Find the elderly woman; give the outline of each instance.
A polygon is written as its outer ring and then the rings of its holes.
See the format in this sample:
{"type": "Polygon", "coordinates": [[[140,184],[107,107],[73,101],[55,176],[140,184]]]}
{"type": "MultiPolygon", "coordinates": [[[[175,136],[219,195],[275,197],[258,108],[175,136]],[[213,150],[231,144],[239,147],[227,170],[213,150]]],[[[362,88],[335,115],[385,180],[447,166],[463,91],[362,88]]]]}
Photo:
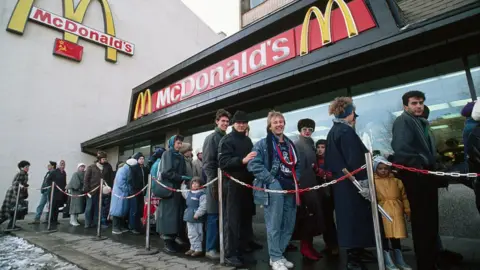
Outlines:
{"type": "MultiPolygon", "coordinates": [[[[267,137],[262,139],[256,143],[253,149],[256,154],[253,159],[249,161],[247,168],[255,177],[254,185],[256,186],[273,190],[298,190],[298,179],[300,179],[300,168],[297,156],[297,151],[293,142],[284,135],[285,121],[284,117],[280,112],[272,111],[267,118],[267,137]]],[[[264,214],[267,231],[268,250],[270,258],[270,264],[274,270],[284,270],[294,267],[293,263],[287,261],[283,255],[294,230],[296,215],[296,205],[300,204],[298,191],[294,194],[267,193],[259,191],[254,191],[255,204],[260,204],[264,206],[264,214]]]]}
{"type": "MultiPolygon", "coordinates": [[[[83,163],[79,163],[77,166],[77,172],[74,173],[70,181],[66,187],[67,191],[68,189],[72,195],[81,195],[83,192],[83,180],[84,178],[86,165],[83,163]]],[[[79,226],[78,217],[79,214],[83,214],[85,210],[85,197],[77,197],[73,196],[75,197],[71,197],[69,213],[70,213],[70,224],[73,226],[79,226]]]]}
{"type": "Polygon", "coordinates": [[[24,160],[19,162],[17,166],[20,171],[16,174],[12,182],[12,185],[8,188],[2,205],[0,211],[0,224],[4,223],[10,217],[10,221],[8,225],[8,228],[16,227],[13,222],[13,217],[12,212],[15,208],[17,196],[18,189],[19,185],[24,186],[20,190],[19,200],[24,200],[28,198],[28,189],[27,191],[28,183],[28,173],[30,165],[31,164],[27,161],[24,160]]]}
{"type": "Polygon", "coordinates": [[[118,167],[116,175],[114,181],[112,193],[113,194],[112,199],[110,205],[110,209],[109,213],[112,218],[113,222],[112,231],[113,234],[121,234],[129,231],[126,227],[125,221],[125,217],[129,214],[130,209],[129,200],[123,198],[131,195],[133,187],[132,186],[132,167],[137,165],[137,159],[131,158],[127,160],[125,164],[121,163],[118,167]]]}
{"type": "MultiPolygon", "coordinates": [[[[365,199],[370,196],[368,192],[368,183],[366,171],[364,170],[355,176],[364,188],[361,194],[350,181],[341,181],[333,186],[334,201],[338,235],[338,243],[340,247],[347,249],[347,269],[352,269],[357,270],[366,269],[363,262],[374,260],[373,255],[368,253],[364,248],[374,247],[375,243],[372,214],[371,215],[370,203],[365,199]]],[[[365,164],[365,155],[368,151],[355,131],[354,126],[356,119],[355,107],[350,97],[338,97],[329,105],[329,113],[335,117],[333,120],[334,124],[328,134],[325,157],[325,166],[332,174],[334,178],[339,178],[345,174],[341,171],[345,168],[350,171],[357,169],[365,164]]]]}

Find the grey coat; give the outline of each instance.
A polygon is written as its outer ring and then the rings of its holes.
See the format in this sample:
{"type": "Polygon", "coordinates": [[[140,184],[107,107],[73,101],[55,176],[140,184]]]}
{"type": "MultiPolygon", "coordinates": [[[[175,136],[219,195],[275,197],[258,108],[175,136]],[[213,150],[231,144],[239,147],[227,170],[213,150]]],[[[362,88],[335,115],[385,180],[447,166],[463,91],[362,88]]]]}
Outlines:
{"type": "Polygon", "coordinates": [[[193,175],[194,177],[198,177],[202,178],[203,177],[202,172],[202,161],[197,158],[198,159],[193,160],[192,164],[193,170],[193,175]]]}
{"type": "MultiPolygon", "coordinates": [[[[214,132],[207,136],[204,141],[203,148],[203,169],[206,175],[207,179],[207,183],[218,177],[218,148],[220,141],[224,135],[218,131],[214,131],[214,132]]],[[[207,214],[218,214],[219,212],[218,203],[217,199],[214,198],[212,190],[214,189],[218,189],[218,184],[214,183],[208,187],[206,191],[207,195],[207,214]]]]}
{"type": "MultiPolygon", "coordinates": [[[[157,209],[157,222],[156,226],[157,232],[163,235],[173,235],[178,234],[180,230],[180,226],[183,226],[183,215],[185,208],[185,200],[180,192],[173,192],[172,197],[161,200],[158,208],[157,209]]],[[[159,168],[159,172],[161,175],[163,182],[168,182],[172,188],[180,189],[182,181],[183,183],[182,176],[186,176],[186,164],[183,156],[176,152],[169,149],[162,156],[159,168]]]]}
{"type": "Polygon", "coordinates": [[[193,177],[194,176],[193,171],[193,167],[192,158],[185,158],[184,156],[186,167],[186,174],[184,175],[191,177],[193,177]]]}
{"type": "MultiPolygon", "coordinates": [[[[67,190],[70,190],[70,193],[74,195],[79,195],[83,193],[83,188],[84,172],[75,172],[72,176],[70,181],[66,187],[67,190]]],[[[80,214],[84,213],[85,209],[85,197],[81,197],[75,198],[76,197],[71,197],[70,206],[70,214],[80,214]]]]}

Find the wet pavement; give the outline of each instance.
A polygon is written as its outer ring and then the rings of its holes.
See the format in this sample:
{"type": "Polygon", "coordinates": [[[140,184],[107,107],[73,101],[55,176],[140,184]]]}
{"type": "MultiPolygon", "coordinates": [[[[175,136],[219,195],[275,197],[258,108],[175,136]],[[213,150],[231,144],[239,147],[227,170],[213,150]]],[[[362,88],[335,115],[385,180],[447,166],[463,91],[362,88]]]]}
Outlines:
{"type": "MultiPolygon", "coordinates": [[[[108,238],[103,241],[95,241],[96,229],[84,229],[83,226],[73,227],[68,225],[68,220],[64,219],[57,227],[58,231],[50,234],[43,233],[46,229],[46,225],[29,225],[27,221],[18,221],[23,230],[14,233],[30,242],[47,250],[66,260],[75,264],[84,269],[225,269],[230,269],[219,265],[219,262],[212,261],[205,258],[193,259],[181,254],[174,256],[161,252],[163,246],[158,235],[151,235],[151,246],[160,250],[157,255],[141,256],[137,255],[138,251],[144,250],[145,244],[145,236],[127,233],[120,235],[111,235],[111,229],[102,230],[102,234],[108,238]]],[[[480,269],[480,240],[454,237],[442,237],[444,246],[449,249],[461,253],[464,257],[464,261],[461,265],[452,267],[447,269],[455,269],[476,270],[480,269]]],[[[256,264],[249,264],[247,269],[256,269],[260,270],[269,269],[266,245],[265,224],[263,223],[261,209],[258,209],[254,224],[254,230],[258,242],[264,244],[264,249],[246,257],[250,261],[256,260],[256,264]]],[[[311,262],[304,260],[299,252],[295,251],[286,254],[287,258],[296,264],[295,269],[344,269],[344,253],[338,258],[324,258],[317,262],[311,262]]],[[[406,247],[405,258],[409,264],[414,265],[414,255],[411,249],[412,245],[411,239],[406,239],[401,243],[406,247]]],[[[321,237],[316,237],[314,244],[317,250],[322,250],[324,245],[321,237]]],[[[371,270],[378,269],[377,265],[373,263],[366,266],[371,270]]]]}

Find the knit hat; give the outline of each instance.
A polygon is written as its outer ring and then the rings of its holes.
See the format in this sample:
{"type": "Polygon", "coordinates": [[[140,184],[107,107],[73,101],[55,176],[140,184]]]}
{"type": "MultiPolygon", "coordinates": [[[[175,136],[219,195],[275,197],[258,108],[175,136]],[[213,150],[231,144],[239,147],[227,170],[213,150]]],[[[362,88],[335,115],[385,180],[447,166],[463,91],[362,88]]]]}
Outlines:
{"type": "Polygon", "coordinates": [[[107,153],[103,151],[98,151],[97,154],[97,159],[101,160],[99,159],[103,158],[107,158],[107,153]]]}
{"type": "Polygon", "coordinates": [[[233,117],[231,121],[232,124],[238,122],[248,123],[248,118],[247,114],[243,111],[236,111],[236,112],[233,117]]]}
{"type": "Polygon", "coordinates": [[[315,123],[312,119],[306,118],[307,119],[302,119],[298,121],[297,128],[298,128],[298,132],[301,132],[301,129],[305,127],[309,128],[313,128],[314,131],[315,129],[315,123]]]}
{"type": "Polygon", "coordinates": [[[57,164],[57,163],[53,161],[49,161],[49,163],[52,167],[53,165],[53,168],[56,168],[57,164]]]}
{"type": "Polygon", "coordinates": [[[376,172],[377,168],[380,163],[386,164],[386,165],[390,166],[389,163],[385,157],[381,156],[378,156],[374,158],[374,160],[373,171],[376,172]]]}
{"type": "Polygon", "coordinates": [[[30,163],[28,161],[24,160],[23,160],[19,162],[17,166],[20,170],[21,169],[27,166],[30,166],[30,163]]]}
{"type": "Polygon", "coordinates": [[[143,153],[139,152],[135,153],[134,156],[133,154],[131,158],[132,158],[138,161],[139,158],[144,157],[143,153]]]}
{"type": "Polygon", "coordinates": [[[192,147],[190,143],[185,143],[185,141],[182,145],[182,146],[179,151],[182,155],[183,154],[189,151],[192,151],[192,147]]]}
{"type": "Polygon", "coordinates": [[[84,166],[86,167],[87,166],[83,163],[79,163],[77,166],[77,171],[79,167],[84,166]]]}

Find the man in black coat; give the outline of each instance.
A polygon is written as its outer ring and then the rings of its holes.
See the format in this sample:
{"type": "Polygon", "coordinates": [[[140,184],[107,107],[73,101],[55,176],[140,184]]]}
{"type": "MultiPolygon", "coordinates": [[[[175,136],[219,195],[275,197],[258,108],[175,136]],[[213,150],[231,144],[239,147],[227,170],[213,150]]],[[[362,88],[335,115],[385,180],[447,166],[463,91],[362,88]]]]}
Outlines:
{"type": "MultiPolygon", "coordinates": [[[[49,213],[49,218],[51,218],[51,224],[59,224],[58,221],[59,208],[64,206],[64,204],[67,200],[67,196],[55,187],[53,195],[52,206],[51,208],[53,213],[49,213]]],[[[52,182],[55,182],[55,185],[62,190],[65,190],[66,184],[66,178],[67,178],[65,170],[65,161],[61,160],[59,163],[59,167],[52,173],[52,177],[48,178],[46,182],[47,186],[51,186],[52,182]]]]}
{"type": "MultiPolygon", "coordinates": [[[[438,189],[439,184],[434,177],[404,170],[401,170],[398,175],[405,187],[407,195],[411,208],[411,214],[412,232],[414,243],[414,248],[417,260],[417,269],[428,270],[437,269],[436,263],[438,258],[437,238],[439,230],[438,189]]],[[[394,151],[394,162],[403,165],[420,169],[434,170],[436,163],[436,148],[434,139],[431,135],[428,121],[424,117],[424,108],[425,94],[419,91],[411,91],[404,94],[402,98],[404,107],[404,111],[394,122],[392,132],[392,148],[394,151]]]]}
{"type": "MultiPolygon", "coordinates": [[[[248,228],[252,226],[252,215],[254,210],[253,197],[252,191],[228,178],[225,178],[223,189],[224,191],[224,214],[225,256],[225,262],[229,265],[236,267],[240,267],[244,264],[241,258],[242,253],[246,248],[251,250],[250,241],[251,241],[248,228]]],[[[233,125],[232,132],[223,137],[220,142],[218,150],[218,155],[219,167],[234,178],[251,185],[254,179],[253,175],[247,170],[247,163],[256,156],[256,152],[252,152],[253,144],[251,140],[245,133],[248,124],[247,115],[242,111],[237,111],[233,117],[232,121],[233,125]]]]}
{"type": "MultiPolygon", "coordinates": [[[[131,167],[132,171],[132,177],[133,183],[131,183],[132,191],[131,195],[135,194],[143,189],[148,183],[148,178],[149,172],[145,165],[145,157],[141,152],[137,152],[131,157],[137,160],[138,164],[131,167]]],[[[143,217],[144,199],[145,191],[137,196],[129,200],[130,208],[130,215],[129,217],[130,229],[133,234],[140,234],[141,221],[142,215],[143,217]]]]}
{"type": "MultiPolygon", "coordinates": [[[[221,138],[226,135],[226,131],[228,127],[231,116],[226,110],[221,109],[217,111],[215,120],[216,126],[215,131],[206,137],[203,146],[203,169],[207,179],[207,183],[217,178],[218,170],[218,148],[221,138]]],[[[217,243],[219,240],[219,233],[218,222],[219,218],[218,199],[218,184],[216,182],[206,189],[207,197],[207,214],[206,237],[206,257],[213,259],[217,259],[220,257],[217,251],[217,243]]]]}

